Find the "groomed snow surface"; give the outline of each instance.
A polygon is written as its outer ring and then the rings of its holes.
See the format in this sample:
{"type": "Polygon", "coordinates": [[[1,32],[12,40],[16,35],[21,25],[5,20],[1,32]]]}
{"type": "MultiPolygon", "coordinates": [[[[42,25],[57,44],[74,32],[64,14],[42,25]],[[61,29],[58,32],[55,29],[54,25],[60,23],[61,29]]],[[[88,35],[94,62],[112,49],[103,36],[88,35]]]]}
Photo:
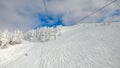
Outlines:
{"type": "Polygon", "coordinates": [[[22,44],[9,47],[9,48],[4,49],[0,49],[0,68],[120,68],[120,28],[120,23],[113,23],[110,25],[106,25],[98,24],[92,23],[94,24],[81,24],[73,26],[68,27],[64,27],[62,30],[62,36],[58,36],[56,40],[51,40],[47,42],[42,43],[40,42],[34,42],[24,41],[22,44]]]}

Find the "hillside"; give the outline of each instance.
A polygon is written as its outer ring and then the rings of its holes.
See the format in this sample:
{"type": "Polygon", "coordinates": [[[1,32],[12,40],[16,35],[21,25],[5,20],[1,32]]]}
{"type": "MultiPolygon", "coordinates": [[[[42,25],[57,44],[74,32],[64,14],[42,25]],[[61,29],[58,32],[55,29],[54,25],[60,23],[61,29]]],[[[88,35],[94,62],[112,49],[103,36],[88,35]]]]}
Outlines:
{"type": "Polygon", "coordinates": [[[51,40],[47,42],[42,43],[40,42],[31,42],[25,41],[19,46],[13,46],[7,49],[1,50],[0,51],[0,57],[4,59],[0,59],[0,68],[120,68],[120,41],[120,23],[111,23],[111,25],[106,25],[91,23],[93,24],[85,24],[85,23],[83,24],[76,25],[74,26],[64,27],[62,30],[62,36],[58,36],[56,40],[51,40]],[[12,56],[9,54],[13,54],[12,56]],[[13,50],[14,48],[14,52],[13,50]],[[13,57],[14,55],[14,59],[13,57]],[[8,56],[9,55],[11,56],[8,56]]]}

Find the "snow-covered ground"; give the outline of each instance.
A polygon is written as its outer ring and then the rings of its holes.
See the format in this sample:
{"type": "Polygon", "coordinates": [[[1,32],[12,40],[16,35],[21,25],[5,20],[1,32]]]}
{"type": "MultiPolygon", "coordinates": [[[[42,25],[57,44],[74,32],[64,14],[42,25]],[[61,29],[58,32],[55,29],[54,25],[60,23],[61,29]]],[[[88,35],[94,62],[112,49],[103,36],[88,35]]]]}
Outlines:
{"type": "Polygon", "coordinates": [[[58,36],[56,40],[52,40],[47,42],[42,43],[38,42],[32,42],[24,41],[24,43],[20,45],[12,46],[10,48],[6,49],[0,50],[0,68],[120,68],[120,28],[120,23],[113,23],[110,25],[104,25],[98,24],[92,23],[94,24],[81,24],[73,26],[68,27],[64,27],[62,30],[62,36],[58,36]]]}
{"type": "MultiPolygon", "coordinates": [[[[19,44],[12,46],[13,45],[10,46],[9,44],[9,47],[4,49],[0,49],[0,66],[5,64],[8,63],[10,63],[15,60],[19,58],[27,52],[33,47],[33,44],[32,43],[28,41],[24,41],[23,44],[19,44]]],[[[1,68],[2,67],[0,67],[0,68],[1,68]]]]}

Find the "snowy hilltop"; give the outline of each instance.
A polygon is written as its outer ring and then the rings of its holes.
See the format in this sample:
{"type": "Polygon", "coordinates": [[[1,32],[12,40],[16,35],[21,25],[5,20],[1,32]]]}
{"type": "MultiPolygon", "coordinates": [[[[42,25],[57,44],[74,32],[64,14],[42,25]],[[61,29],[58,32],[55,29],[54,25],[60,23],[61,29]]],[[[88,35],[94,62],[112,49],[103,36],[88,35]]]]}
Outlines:
{"type": "MultiPolygon", "coordinates": [[[[16,31],[12,33],[13,37],[12,37],[13,39],[15,34],[22,36],[19,38],[23,37],[22,42],[19,44],[14,44],[17,46],[12,46],[9,44],[8,43],[8,48],[2,49],[0,49],[0,68],[120,68],[120,41],[120,23],[113,23],[105,25],[106,24],[97,23],[93,23],[87,24],[89,23],[85,23],[81,24],[75,25],[74,26],[54,28],[49,28],[43,27],[45,28],[35,30],[31,30],[22,35],[22,32],[20,31],[16,31]]],[[[3,31],[5,32],[1,32],[1,35],[6,35],[7,31],[3,31]]]]}

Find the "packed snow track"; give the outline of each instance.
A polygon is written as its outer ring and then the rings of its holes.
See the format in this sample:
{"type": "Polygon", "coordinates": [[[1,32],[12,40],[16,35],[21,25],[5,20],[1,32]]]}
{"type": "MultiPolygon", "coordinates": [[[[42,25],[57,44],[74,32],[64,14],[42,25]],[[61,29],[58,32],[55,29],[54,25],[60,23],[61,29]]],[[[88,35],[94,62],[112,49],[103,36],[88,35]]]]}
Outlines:
{"type": "Polygon", "coordinates": [[[120,68],[120,23],[113,23],[110,25],[92,24],[81,24],[69,27],[67,27],[63,28],[62,36],[58,36],[56,40],[51,40],[47,42],[42,43],[40,42],[33,42],[32,46],[33,45],[34,45],[30,50],[24,53],[18,58],[8,63],[3,63],[5,64],[0,65],[0,68],[120,68]]]}

